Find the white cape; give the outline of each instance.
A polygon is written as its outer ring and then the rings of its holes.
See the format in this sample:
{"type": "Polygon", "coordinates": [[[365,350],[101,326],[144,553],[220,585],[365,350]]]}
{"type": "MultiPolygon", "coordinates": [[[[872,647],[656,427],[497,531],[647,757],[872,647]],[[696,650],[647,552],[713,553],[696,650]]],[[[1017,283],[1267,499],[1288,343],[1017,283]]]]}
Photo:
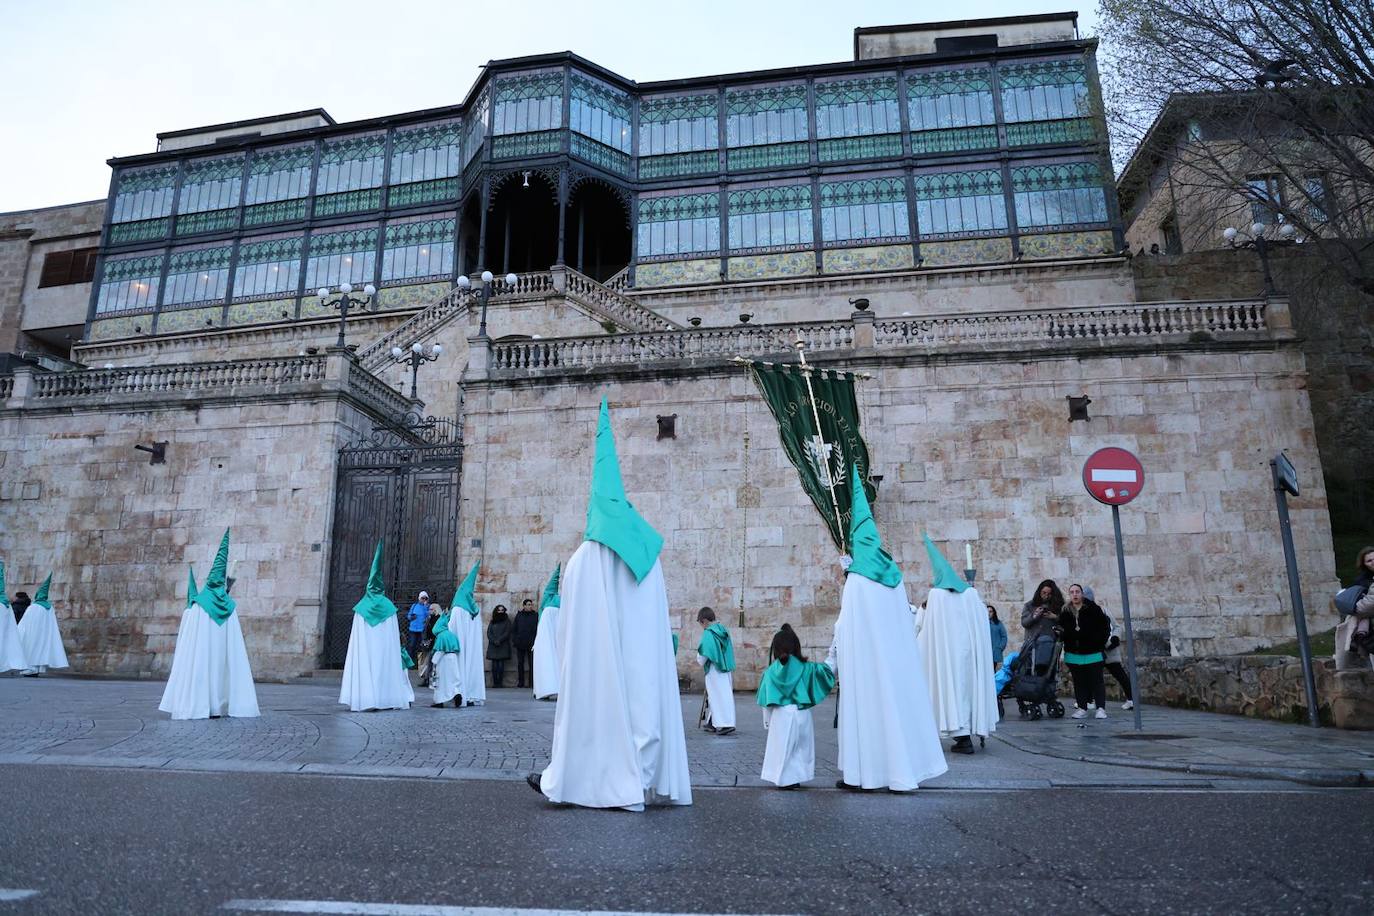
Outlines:
{"type": "Polygon", "coordinates": [[[199,605],[193,604],[184,611],[178,634],[170,673],[159,708],[175,720],[211,718],[215,716],[258,717],[259,709],[249,661],[237,611],[231,613],[221,624],[217,624],[199,605]]]}
{"type": "Polygon", "coordinates": [[[551,606],[543,609],[539,619],[537,633],[533,651],[533,694],[536,699],[557,695],[560,665],[559,658],[557,632],[560,610],[559,606],[551,606]]]}
{"type": "Polygon", "coordinates": [[[484,705],[486,695],[484,657],[484,630],[481,614],[472,616],[462,607],[455,606],[451,609],[449,629],[458,637],[461,649],[459,660],[459,678],[464,706],[484,705]]]}
{"type": "Polygon", "coordinates": [[[28,670],[42,672],[50,668],[67,668],[69,665],[53,608],[33,602],[26,611],[24,617],[18,624],[18,632],[22,642],[28,670]]]}
{"type": "Polygon", "coordinates": [[[0,602],[0,673],[11,670],[22,670],[28,667],[23,645],[15,619],[13,610],[10,605],[0,602]]]}
{"type": "Polygon", "coordinates": [[[562,579],[558,641],[562,662],[550,765],[542,774],[541,789],[551,801],[599,808],[622,807],[640,811],[645,803],[688,805],[692,801],[682,713],[662,568],[657,561],[641,583],[612,550],[596,542],[584,542],[565,566],[562,579]]]}
{"type": "Polygon", "coordinates": [[[986,606],[975,588],[957,594],[945,589],[931,589],[925,607],[917,613],[918,642],[937,727],[944,737],[987,736],[995,730],[998,712],[993,676],[991,645],[986,606]]]}
{"type": "Polygon", "coordinates": [[[778,786],[796,785],[813,779],[815,775],[815,746],[813,717],[810,709],[802,710],[793,704],[772,708],[764,708],[764,719],[768,734],[761,774],[761,778],[778,786]]]}
{"type": "MultiPolygon", "coordinates": [[[[732,672],[723,672],[713,667],[704,673],[704,686],[708,701],[708,712],[709,724],[716,728],[734,728],[736,724],[735,707],[733,691],[732,672]]],[[[704,669],[707,660],[698,654],[697,661],[704,669]]]]}
{"type": "Polygon", "coordinates": [[[434,678],[433,703],[441,704],[452,700],[461,693],[460,663],[461,651],[459,652],[436,652],[433,656],[434,678]]]}
{"type": "Polygon", "coordinates": [[[856,574],[849,574],[843,591],[841,612],[834,628],[835,636],[827,661],[839,678],[839,763],[845,783],[867,789],[886,787],[901,791],[916,789],[922,781],[941,775],[948,769],[935,725],[909,606],[901,586],[890,588],[856,574]]]}
{"type": "Polygon", "coordinates": [[[354,613],[343,674],[339,702],[354,712],[377,709],[407,709],[415,697],[403,662],[396,615],[390,615],[375,626],[369,625],[362,615],[354,613]]]}

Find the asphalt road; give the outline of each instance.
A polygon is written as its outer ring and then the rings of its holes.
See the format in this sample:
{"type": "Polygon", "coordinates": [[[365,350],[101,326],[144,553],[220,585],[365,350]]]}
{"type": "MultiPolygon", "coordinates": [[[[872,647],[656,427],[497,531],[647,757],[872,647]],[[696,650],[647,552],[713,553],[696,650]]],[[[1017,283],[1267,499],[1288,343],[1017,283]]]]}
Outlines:
{"type": "MultiPolygon", "coordinates": [[[[678,912],[832,913],[951,912],[981,913],[1369,912],[1374,883],[1368,842],[1374,831],[1374,794],[1364,790],[1273,788],[1237,791],[1053,789],[1030,791],[923,790],[910,795],[743,789],[698,789],[694,807],[633,813],[553,808],[520,783],[213,773],[201,774],[87,768],[12,766],[0,770],[0,913],[213,913],[232,900],[329,900],[393,904],[678,912]],[[38,894],[4,903],[25,889],[38,894]]],[[[419,913],[422,909],[378,908],[372,912],[419,913]]]]}

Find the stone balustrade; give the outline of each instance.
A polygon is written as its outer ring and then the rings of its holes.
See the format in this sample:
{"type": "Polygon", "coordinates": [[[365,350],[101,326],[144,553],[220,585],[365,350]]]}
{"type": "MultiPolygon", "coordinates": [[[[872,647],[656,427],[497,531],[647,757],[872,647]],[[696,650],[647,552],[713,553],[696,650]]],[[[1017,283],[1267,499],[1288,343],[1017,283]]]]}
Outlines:
{"type": "Polygon", "coordinates": [[[370,372],[385,366],[391,359],[391,351],[393,347],[408,349],[411,344],[436,330],[454,318],[467,312],[474,295],[472,291],[455,288],[392,330],[359,350],[357,356],[361,366],[370,372]]]}
{"type": "Polygon", "coordinates": [[[584,305],[597,316],[629,330],[643,332],[679,330],[681,326],[668,318],[636,302],[622,293],[571,268],[563,267],[554,270],[561,273],[562,290],[568,299],[576,304],[584,305]]]}
{"type": "Polygon", "coordinates": [[[493,372],[551,374],[594,367],[635,366],[676,361],[726,361],[736,356],[760,357],[792,351],[799,339],[812,351],[925,349],[1007,349],[1140,343],[1175,343],[1205,340],[1265,340],[1289,328],[1286,304],[1281,300],[1246,300],[1208,303],[1182,302],[1057,309],[977,315],[939,315],[879,320],[865,312],[856,313],[849,321],[701,328],[659,332],[500,342],[492,345],[487,367],[493,372]]]}

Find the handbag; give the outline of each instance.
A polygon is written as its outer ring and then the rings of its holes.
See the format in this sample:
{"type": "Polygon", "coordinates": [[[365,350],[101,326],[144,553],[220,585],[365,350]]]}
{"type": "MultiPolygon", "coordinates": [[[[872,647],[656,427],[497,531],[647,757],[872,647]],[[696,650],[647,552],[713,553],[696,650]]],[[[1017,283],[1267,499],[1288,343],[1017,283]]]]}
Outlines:
{"type": "Polygon", "coordinates": [[[1342,617],[1347,617],[1354,614],[1356,604],[1367,594],[1367,587],[1355,585],[1346,588],[1338,592],[1334,600],[1337,609],[1342,617]]]}

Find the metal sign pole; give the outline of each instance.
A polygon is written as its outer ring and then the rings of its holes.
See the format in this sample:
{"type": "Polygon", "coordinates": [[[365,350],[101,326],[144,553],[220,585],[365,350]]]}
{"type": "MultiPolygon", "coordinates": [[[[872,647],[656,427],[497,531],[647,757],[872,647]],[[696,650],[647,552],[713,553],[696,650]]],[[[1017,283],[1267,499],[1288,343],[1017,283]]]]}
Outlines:
{"type": "Polygon", "coordinates": [[[1300,656],[1302,665],[1310,726],[1316,728],[1320,727],[1315,679],[1305,618],[1305,614],[1287,504],[1287,495],[1289,485],[1296,494],[1296,474],[1284,455],[1270,461],[1283,548],[1300,656]],[[1284,458],[1283,462],[1287,467],[1280,469],[1279,458],[1284,458]]]}
{"type": "Polygon", "coordinates": [[[1138,675],[1131,614],[1130,610],[1119,509],[1117,505],[1111,505],[1115,537],[1116,551],[1123,616],[1126,636],[1128,669],[1128,674],[1131,685],[1133,703],[1134,727],[1137,732],[1143,730],[1141,707],[1142,700],[1140,683],[1138,675]]]}

